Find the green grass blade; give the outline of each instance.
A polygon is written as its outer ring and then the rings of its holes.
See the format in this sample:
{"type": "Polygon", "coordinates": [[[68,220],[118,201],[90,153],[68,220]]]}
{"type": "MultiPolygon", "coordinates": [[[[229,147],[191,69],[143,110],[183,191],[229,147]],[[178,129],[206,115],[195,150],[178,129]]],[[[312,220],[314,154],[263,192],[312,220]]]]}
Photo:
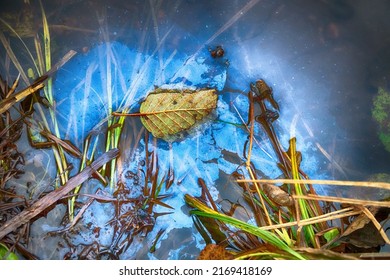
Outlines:
{"type": "Polygon", "coordinates": [[[254,235],[260,238],[264,241],[288,253],[293,257],[301,260],[305,259],[302,255],[298,253],[291,248],[282,240],[278,236],[271,232],[260,228],[237,219],[218,212],[210,208],[195,198],[185,194],[185,201],[191,206],[200,209],[191,211],[191,213],[197,216],[201,216],[216,219],[223,222],[238,228],[246,232],[254,235]]]}
{"type": "MultiPolygon", "coordinates": [[[[293,177],[293,179],[301,179],[298,169],[298,161],[296,155],[296,138],[292,138],[290,141],[291,161],[291,169],[293,177]]],[[[299,209],[303,219],[307,219],[311,218],[311,215],[309,214],[310,208],[307,201],[303,199],[298,199],[298,201],[299,209]]],[[[312,225],[308,225],[308,226],[303,227],[305,235],[309,242],[314,246],[316,245],[315,238],[315,233],[312,225]]],[[[294,182],[295,191],[297,195],[303,195],[304,193],[301,184],[295,183],[294,182]]]]}

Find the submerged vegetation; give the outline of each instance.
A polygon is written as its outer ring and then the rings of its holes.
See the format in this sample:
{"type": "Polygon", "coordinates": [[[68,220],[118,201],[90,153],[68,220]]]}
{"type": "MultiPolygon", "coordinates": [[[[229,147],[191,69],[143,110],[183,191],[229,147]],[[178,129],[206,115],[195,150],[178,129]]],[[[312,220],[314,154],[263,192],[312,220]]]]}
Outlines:
{"type": "MultiPolygon", "coordinates": [[[[343,185],[381,188],[389,190],[390,184],[375,182],[377,183],[310,180],[300,166],[303,155],[296,148],[296,139],[292,137],[288,150],[284,151],[279,142],[272,124],[278,113],[267,108],[265,100],[270,101],[275,110],[279,108],[272,96],[272,90],[261,80],[252,85],[248,97],[251,103],[250,107],[247,148],[245,167],[240,168],[232,175],[241,189],[245,204],[233,203],[228,213],[222,211],[208,193],[206,186],[202,185],[203,197],[197,198],[185,195],[186,202],[194,208],[191,212],[194,216],[195,224],[208,244],[199,258],[230,259],[346,259],[364,258],[364,254],[358,254],[360,248],[369,248],[368,252],[377,252],[377,246],[390,242],[381,224],[383,217],[375,216],[380,212],[388,214],[390,204],[386,201],[377,201],[321,196],[316,194],[313,184],[343,185]],[[256,168],[250,160],[252,143],[255,136],[253,132],[254,121],[259,122],[272,142],[279,159],[278,166],[283,174],[283,178],[272,180],[258,177],[256,168]],[[378,233],[369,241],[363,238],[365,231],[370,231],[373,224],[378,233]],[[236,211],[241,208],[246,209],[246,220],[241,220],[233,217],[236,211]],[[257,104],[260,108],[260,114],[254,117],[253,108],[257,104]],[[217,248],[209,245],[214,242],[219,246],[216,254],[209,254],[217,248]],[[360,231],[354,239],[349,237],[360,231]]],[[[375,253],[369,256],[375,258],[375,253]]]]}
{"type": "MultiPolygon", "coordinates": [[[[0,259],[39,258],[27,250],[31,224],[54,209],[66,205],[67,214],[63,213],[61,226],[51,231],[48,236],[62,236],[66,242],[58,245],[67,248],[64,259],[121,259],[131,247],[141,250],[135,245],[148,235],[154,234],[152,243],[146,250],[152,254],[159,249],[158,243],[164,234],[164,228],[154,231],[158,218],[183,209],[175,209],[167,203],[173,183],[177,188],[183,179],[176,176],[172,166],[163,172],[159,162],[159,139],[186,130],[211,113],[218,105],[216,89],[207,89],[156,92],[142,104],[139,113],[130,113],[130,88],[118,109],[113,105],[112,76],[110,65],[120,64],[108,53],[103,58],[108,64],[102,74],[107,102],[104,117],[81,141],[81,147],[65,137],[57,118],[58,114],[52,76],[76,54],[74,50],[68,51],[54,63],[51,30],[43,7],[40,1],[41,29],[23,28],[22,23],[31,22],[31,13],[20,23],[10,24],[6,18],[1,19],[0,41],[5,53],[4,66],[5,77],[0,78],[0,259]],[[50,183],[40,187],[41,192],[33,195],[28,182],[24,188],[28,190],[22,193],[13,182],[24,174],[25,155],[19,151],[18,142],[24,133],[34,151],[49,150],[55,162],[55,174],[50,183]],[[103,209],[107,218],[102,224],[81,223],[89,209],[92,213],[97,209],[103,209]],[[75,240],[83,231],[97,237],[91,245],[75,240]],[[127,170],[119,159],[126,154],[135,166],[135,170],[127,170]],[[98,237],[103,234],[103,227],[108,227],[108,242],[99,244],[98,237]],[[120,137],[126,128],[125,121],[131,126],[131,137],[120,137]],[[85,183],[93,179],[99,182],[91,187],[85,183]],[[139,116],[144,127],[135,123],[139,116]],[[22,52],[15,52],[22,45],[22,52]],[[26,54],[27,61],[19,53],[26,54]]],[[[202,177],[197,180],[202,194],[198,197],[185,193],[181,194],[190,209],[194,224],[206,244],[199,259],[357,259],[390,257],[379,252],[379,247],[390,242],[383,226],[389,213],[390,205],[389,199],[373,200],[318,195],[314,186],[323,184],[331,186],[348,186],[352,188],[379,188],[385,193],[389,191],[390,185],[379,180],[371,182],[356,182],[311,180],[300,165],[305,156],[297,148],[297,138],[291,138],[287,149],[281,145],[274,123],[279,117],[279,104],[275,101],[272,88],[263,79],[251,84],[245,99],[249,105],[247,120],[235,125],[245,131],[247,137],[235,171],[231,174],[229,187],[235,190],[235,201],[222,198],[215,199],[202,177]],[[262,168],[254,163],[254,146],[260,136],[268,139],[278,160],[277,167],[282,175],[276,179],[265,178],[262,168]],[[370,241],[363,237],[371,233],[370,241]]],[[[388,118],[387,114],[389,94],[381,89],[374,105],[373,116],[382,126],[384,133],[381,138],[386,145],[388,118]]],[[[226,52],[219,46],[210,54],[214,60],[220,59],[226,52]]],[[[89,93],[91,77],[84,77],[81,83],[89,93]]],[[[109,42],[108,34],[101,22],[103,42],[109,42]]]]}
{"type": "Polygon", "coordinates": [[[390,94],[385,88],[380,87],[377,94],[374,98],[373,102],[372,115],[378,126],[378,130],[379,138],[385,147],[386,150],[390,152],[390,94]]]}

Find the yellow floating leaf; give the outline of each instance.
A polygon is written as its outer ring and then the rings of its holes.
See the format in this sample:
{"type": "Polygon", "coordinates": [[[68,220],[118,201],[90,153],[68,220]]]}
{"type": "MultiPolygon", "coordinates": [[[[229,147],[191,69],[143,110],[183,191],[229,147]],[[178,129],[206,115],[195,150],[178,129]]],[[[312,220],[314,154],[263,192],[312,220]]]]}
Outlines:
{"type": "Polygon", "coordinates": [[[141,121],[147,130],[153,134],[156,138],[165,138],[183,131],[187,130],[192,127],[198,122],[211,113],[212,110],[216,108],[217,102],[217,97],[216,90],[212,89],[204,89],[195,91],[191,90],[178,91],[158,89],[154,92],[150,93],[140,107],[140,113],[141,121]]]}

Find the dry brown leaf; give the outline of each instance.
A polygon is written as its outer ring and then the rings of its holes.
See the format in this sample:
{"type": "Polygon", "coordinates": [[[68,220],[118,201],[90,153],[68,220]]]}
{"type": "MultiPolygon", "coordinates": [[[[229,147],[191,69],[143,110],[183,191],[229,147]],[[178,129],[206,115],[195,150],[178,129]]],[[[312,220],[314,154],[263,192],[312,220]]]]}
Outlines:
{"type": "Polygon", "coordinates": [[[154,92],[150,93],[140,107],[140,113],[141,121],[147,130],[153,134],[156,138],[165,138],[168,136],[177,134],[190,128],[205,117],[210,114],[212,110],[216,108],[217,102],[217,97],[216,90],[212,89],[205,89],[196,91],[188,90],[179,91],[158,89],[154,92]]]}
{"type": "Polygon", "coordinates": [[[263,190],[270,200],[277,204],[281,206],[292,206],[294,203],[294,201],[290,194],[281,189],[282,188],[272,184],[263,184],[263,190]]]}
{"type": "Polygon", "coordinates": [[[208,244],[200,253],[198,257],[198,260],[229,260],[233,259],[234,256],[222,246],[220,245],[212,244],[208,244]]]}
{"type": "MultiPolygon", "coordinates": [[[[341,236],[346,236],[357,230],[362,228],[370,222],[372,221],[370,219],[367,215],[363,213],[354,219],[354,220],[348,227],[341,236]]],[[[374,216],[378,210],[378,208],[376,207],[369,207],[374,216]]]]}

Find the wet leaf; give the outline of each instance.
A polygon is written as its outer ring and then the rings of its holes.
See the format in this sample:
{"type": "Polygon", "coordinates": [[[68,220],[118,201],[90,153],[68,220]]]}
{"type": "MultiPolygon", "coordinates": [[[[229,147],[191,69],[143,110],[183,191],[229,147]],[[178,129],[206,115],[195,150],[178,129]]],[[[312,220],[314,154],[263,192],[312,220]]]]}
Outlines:
{"type": "Polygon", "coordinates": [[[286,192],[279,187],[271,184],[264,184],[263,187],[264,191],[271,201],[281,206],[292,206],[294,203],[293,198],[286,192]]]}
{"type": "MultiPolygon", "coordinates": [[[[357,247],[362,248],[371,248],[384,245],[386,243],[378,230],[373,223],[369,216],[366,215],[366,213],[362,213],[354,219],[354,220],[348,227],[341,236],[340,240],[351,244],[357,247]]],[[[376,215],[379,209],[378,207],[372,207],[369,207],[369,211],[374,215],[376,215]]]]}
{"type": "Polygon", "coordinates": [[[183,91],[161,90],[161,89],[148,95],[145,101],[141,104],[140,111],[141,120],[146,129],[158,138],[166,138],[167,136],[174,135],[182,131],[188,130],[198,122],[211,113],[212,110],[216,108],[217,102],[217,97],[216,90],[212,89],[207,89],[196,91],[187,90],[183,91]]]}
{"type": "MultiPolygon", "coordinates": [[[[363,213],[354,219],[354,220],[343,233],[342,236],[346,236],[349,235],[355,231],[361,229],[372,221],[370,219],[367,215],[363,213]]],[[[370,208],[370,209],[374,216],[377,213],[378,209],[379,208],[373,207],[370,208]]]]}
{"type": "Polygon", "coordinates": [[[209,244],[205,246],[205,247],[200,253],[199,257],[198,255],[198,260],[230,260],[234,258],[233,254],[226,250],[223,246],[214,244],[209,244]]]}
{"type": "Polygon", "coordinates": [[[370,223],[366,224],[363,228],[356,230],[349,234],[341,237],[339,241],[346,243],[350,248],[350,245],[360,248],[371,249],[375,252],[378,246],[382,246],[386,243],[376,227],[374,225],[371,221],[370,223]]]}

